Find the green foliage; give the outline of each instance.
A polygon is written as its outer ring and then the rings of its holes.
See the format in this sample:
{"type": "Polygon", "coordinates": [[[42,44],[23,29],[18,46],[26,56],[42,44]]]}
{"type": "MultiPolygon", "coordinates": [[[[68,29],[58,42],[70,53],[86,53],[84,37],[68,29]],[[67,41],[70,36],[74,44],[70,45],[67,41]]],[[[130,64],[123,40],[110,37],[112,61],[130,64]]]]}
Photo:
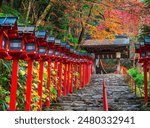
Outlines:
{"type": "Polygon", "coordinates": [[[143,42],[144,38],[147,37],[148,37],[148,33],[150,33],[150,26],[143,26],[139,29],[141,29],[141,33],[139,37],[138,38],[139,41],[142,42],[143,42]]]}
{"type": "Polygon", "coordinates": [[[144,75],[138,72],[139,71],[135,68],[132,68],[128,70],[129,75],[133,77],[137,84],[143,86],[144,80],[144,75]]]}
{"type": "Polygon", "coordinates": [[[0,73],[1,71],[0,78],[0,110],[7,110],[8,108],[8,99],[10,92],[9,93],[10,88],[11,72],[11,61],[8,61],[0,60],[0,73]]]}
{"type": "Polygon", "coordinates": [[[130,74],[133,78],[137,78],[136,77],[138,73],[137,69],[133,68],[132,68],[128,70],[129,76],[130,74]]]}
{"type": "Polygon", "coordinates": [[[144,1],[148,6],[149,8],[150,6],[150,0],[144,0],[144,1]]]}
{"type": "MultiPolygon", "coordinates": [[[[0,60],[0,73],[1,71],[0,78],[0,110],[7,110],[9,109],[10,93],[11,74],[12,63],[13,62],[9,61],[0,60]]],[[[17,110],[24,110],[25,102],[26,87],[27,75],[27,62],[23,61],[19,61],[19,65],[18,80],[17,96],[17,100],[16,107],[17,105],[17,110]]],[[[33,67],[33,74],[32,91],[31,109],[32,110],[37,110],[39,107],[38,103],[39,101],[38,89],[39,77],[39,64],[38,62],[34,62],[33,67]]],[[[45,104],[47,95],[46,89],[47,85],[47,63],[45,63],[44,68],[44,72],[43,89],[43,101],[45,104]]],[[[51,100],[53,100],[53,97],[57,95],[57,91],[54,89],[53,82],[51,85],[51,100]]]]}
{"type": "MultiPolygon", "coordinates": [[[[132,68],[128,70],[129,75],[133,77],[133,78],[136,82],[137,86],[138,86],[142,93],[144,93],[144,75],[138,72],[139,71],[135,68],[132,68]]],[[[150,88],[150,81],[148,81],[148,88],[150,88]]],[[[148,93],[150,94],[150,89],[148,89],[149,92],[148,93]]]]}
{"type": "Polygon", "coordinates": [[[0,13],[0,17],[1,16],[7,17],[6,16],[8,17],[9,16],[14,16],[19,17],[18,21],[20,24],[24,23],[25,19],[24,21],[24,18],[20,12],[12,8],[7,5],[3,5],[2,8],[3,12],[2,10],[2,13],[0,13]]]}

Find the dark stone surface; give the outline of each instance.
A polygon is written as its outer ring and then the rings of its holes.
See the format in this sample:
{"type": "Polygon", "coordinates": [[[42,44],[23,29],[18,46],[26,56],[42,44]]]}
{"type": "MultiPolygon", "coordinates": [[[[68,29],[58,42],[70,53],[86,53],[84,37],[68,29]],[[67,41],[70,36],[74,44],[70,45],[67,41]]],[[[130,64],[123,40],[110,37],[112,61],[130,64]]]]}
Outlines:
{"type": "Polygon", "coordinates": [[[81,89],[65,97],[58,98],[58,103],[60,107],[61,105],[62,110],[67,111],[102,111],[103,109],[103,97],[102,82],[104,78],[106,81],[107,91],[107,95],[109,107],[110,112],[111,111],[135,111],[140,110],[140,108],[141,100],[140,100],[134,96],[136,95],[132,93],[128,87],[128,86],[124,81],[124,77],[121,75],[115,74],[111,74],[101,75],[95,74],[92,76],[91,83],[88,85],[83,89],[81,89]]]}

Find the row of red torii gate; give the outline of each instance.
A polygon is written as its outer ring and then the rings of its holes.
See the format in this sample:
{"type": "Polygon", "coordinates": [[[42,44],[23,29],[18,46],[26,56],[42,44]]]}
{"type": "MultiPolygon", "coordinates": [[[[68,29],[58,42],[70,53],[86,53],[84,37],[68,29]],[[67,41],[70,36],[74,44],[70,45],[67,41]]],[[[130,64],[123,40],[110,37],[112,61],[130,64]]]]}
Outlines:
{"type": "Polygon", "coordinates": [[[74,66],[76,71],[80,74],[79,78],[80,82],[80,88],[84,88],[89,82],[91,77],[92,71],[92,67],[95,56],[86,52],[78,51],[70,47],[70,45],[65,42],[61,42],[58,38],[56,40],[54,36],[47,36],[45,31],[35,31],[35,26],[17,26],[17,17],[0,17],[0,59],[7,60],[12,60],[12,72],[10,92],[10,97],[9,110],[13,111],[16,110],[16,95],[18,84],[18,76],[19,60],[23,60],[28,62],[28,66],[26,86],[26,96],[25,111],[29,111],[31,107],[31,101],[32,83],[33,79],[32,75],[33,67],[33,61],[38,61],[40,65],[39,70],[39,75],[38,94],[40,98],[39,103],[38,101],[39,106],[38,110],[42,110],[43,103],[42,102],[43,75],[43,71],[44,63],[48,63],[47,74],[48,72],[47,81],[47,89],[46,107],[49,108],[50,106],[50,101],[51,71],[51,63],[54,62],[54,70],[59,70],[57,75],[59,79],[57,85],[56,78],[54,81],[54,87],[57,91],[57,96],[59,97],[63,95],[65,96],[69,93],[71,93],[78,88],[76,87],[77,83],[77,76],[73,75],[71,71],[74,66]],[[62,74],[62,64],[65,68],[62,74]],[[62,75],[64,75],[64,80],[62,83],[62,75]],[[72,86],[74,82],[74,87],[72,86]]]}

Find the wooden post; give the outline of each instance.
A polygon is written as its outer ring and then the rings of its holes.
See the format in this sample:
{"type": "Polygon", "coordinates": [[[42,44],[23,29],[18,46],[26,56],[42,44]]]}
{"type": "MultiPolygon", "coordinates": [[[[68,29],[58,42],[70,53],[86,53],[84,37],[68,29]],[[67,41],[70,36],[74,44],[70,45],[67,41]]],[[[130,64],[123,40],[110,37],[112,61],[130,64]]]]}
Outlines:
{"type": "Polygon", "coordinates": [[[148,100],[148,89],[147,76],[147,63],[148,62],[144,61],[144,100],[147,104],[148,100]]]}
{"type": "Polygon", "coordinates": [[[13,60],[12,65],[12,75],[11,82],[10,97],[10,106],[9,107],[10,111],[15,111],[16,109],[16,98],[17,94],[18,80],[18,74],[19,60],[13,60]]]}

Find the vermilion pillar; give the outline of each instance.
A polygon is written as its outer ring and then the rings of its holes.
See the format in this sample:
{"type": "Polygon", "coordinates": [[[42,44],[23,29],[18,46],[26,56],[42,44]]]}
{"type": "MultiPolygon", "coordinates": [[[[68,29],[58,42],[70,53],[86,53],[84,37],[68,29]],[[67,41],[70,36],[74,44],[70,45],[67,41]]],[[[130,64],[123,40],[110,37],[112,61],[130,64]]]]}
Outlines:
{"type": "Polygon", "coordinates": [[[147,63],[148,62],[144,61],[144,100],[147,104],[148,100],[148,91],[147,78],[147,63]]]}
{"type": "Polygon", "coordinates": [[[70,93],[74,92],[73,91],[73,76],[74,70],[73,72],[74,68],[72,63],[70,66],[71,71],[70,69],[70,71],[71,75],[70,73],[71,76],[70,81],[70,93]]]}
{"type": "Polygon", "coordinates": [[[84,75],[84,64],[82,64],[82,79],[81,77],[82,81],[82,88],[84,88],[84,78],[85,80],[84,75]]]}
{"type": "Polygon", "coordinates": [[[51,60],[48,61],[47,76],[48,74],[47,79],[47,93],[46,106],[48,109],[50,106],[50,92],[51,78],[51,60]]]}
{"type": "Polygon", "coordinates": [[[12,75],[11,82],[10,97],[10,107],[9,105],[10,109],[9,107],[10,111],[15,111],[16,109],[16,96],[18,84],[18,74],[19,60],[13,60],[12,65],[12,75]]]}
{"type": "MultiPolygon", "coordinates": [[[[54,88],[57,92],[58,93],[57,78],[58,73],[57,75],[58,72],[57,71],[58,61],[57,58],[54,62],[54,69],[55,73],[54,78],[54,88]]],[[[58,95],[54,94],[55,98],[54,99],[56,102],[56,96],[58,95]]]]}
{"type": "Polygon", "coordinates": [[[86,63],[86,72],[85,70],[86,74],[86,86],[88,84],[89,78],[89,74],[88,67],[88,63],[86,63]]]}
{"type": "Polygon", "coordinates": [[[58,92],[58,97],[62,96],[61,95],[62,89],[62,62],[60,60],[59,67],[59,73],[58,71],[59,75],[59,79],[58,92]]]}
{"type": "Polygon", "coordinates": [[[84,63],[83,66],[83,72],[84,76],[83,74],[84,80],[83,85],[85,88],[86,84],[87,75],[86,72],[86,63],[84,63]]]}
{"type": "Polygon", "coordinates": [[[108,111],[108,102],[107,97],[106,84],[104,79],[103,81],[103,109],[104,111],[108,111]]]}
{"type": "Polygon", "coordinates": [[[57,89],[57,82],[56,84],[57,78],[57,69],[58,61],[56,59],[54,62],[54,69],[55,73],[54,80],[54,89],[57,89]]]}
{"type": "Polygon", "coordinates": [[[78,72],[78,64],[75,64],[75,73],[76,71],[75,80],[75,90],[77,90],[78,78],[77,74],[78,72]]]}
{"type": "Polygon", "coordinates": [[[88,62],[86,65],[86,76],[87,74],[86,81],[86,86],[88,83],[88,79],[89,75],[88,68],[88,62]]]}
{"type": "Polygon", "coordinates": [[[64,96],[68,95],[67,94],[67,63],[65,63],[64,74],[64,96]]]}
{"type": "Polygon", "coordinates": [[[40,98],[39,103],[39,110],[38,108],[39,111],[42,110],[42,94],[43,80],[43,76],[44,62],[42,61],[40,61],[39,75],[39,81],[38,90],[38,94],[40,98]]]}
{"type": "Polygon", "coordinates": [[[26,111],[30,111],[31,98],[32,84],[32,74],[33,64],[33,60],[29,60],[28,63],[28,70],[27,77],[26,90],[26,102],[25,109],[26,111]]]}
{"type": "Polygon", "coordinates": [[[80,86],[82,89],[83,85],[83,73],[82,68],[82,64],[80,64],[80,86]]]}
{"type": "Polygon", "coordinates": [[[68,74],[67,85],[67,94],[69,94],[70,90],[70,69],[71,65],[69,61],[68,66],[68,70],[67,74],[68,72],[67,76],[68,74]]]}
{"type": "Polygon", "coordinates": [[[89,62],[88,67],[88,75],[89,73],[88,78],[88,84],[90,82],[91,74],[91,64],[89,62]]]}

